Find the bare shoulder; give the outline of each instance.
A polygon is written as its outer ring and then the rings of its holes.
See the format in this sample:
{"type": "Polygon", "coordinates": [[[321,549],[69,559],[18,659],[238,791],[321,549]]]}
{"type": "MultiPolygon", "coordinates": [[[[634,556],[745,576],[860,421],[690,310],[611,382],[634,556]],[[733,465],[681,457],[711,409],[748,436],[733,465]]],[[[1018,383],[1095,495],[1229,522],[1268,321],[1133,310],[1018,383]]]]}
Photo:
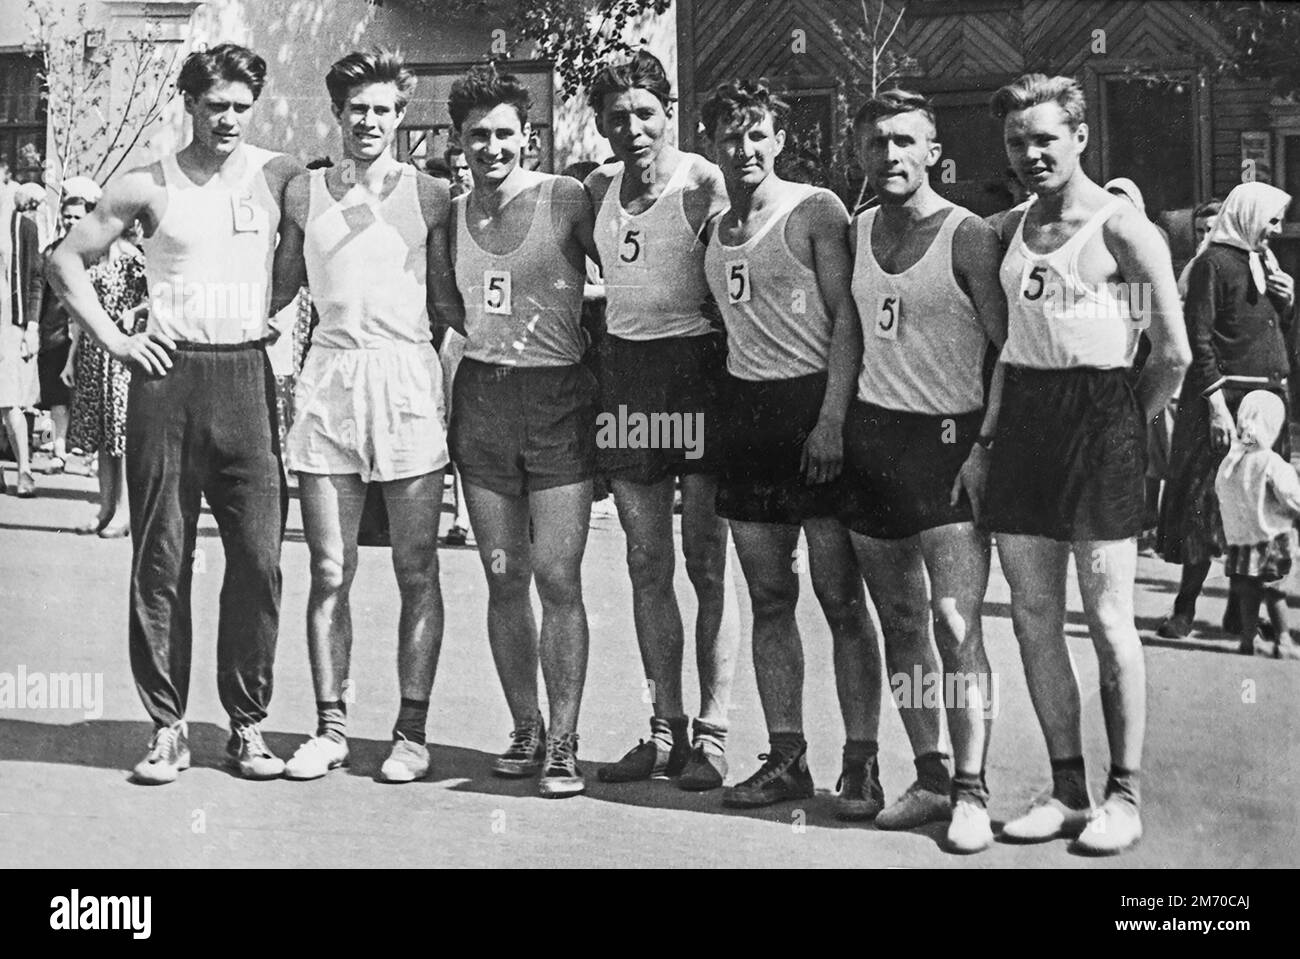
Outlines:
{"type": "Polygon", "coordinates": [[[598,167],[590,173],[584,182],[584,186],[594,203],[601,202],[609,188],[614,178],[621,169],[621,163],[614,162],[602,165],[598,167]]]}
{"type": "Polygon", "coordinates": [[[570,176],[552,176],[551,201],[556,210],[566,216],[573,222],[579,222],[592,208],[592,200],[583,184],[570,176]]]}
{"type": "Polygon", "coordinates": [[[301,225],[305,224],[306,217],[310,202],[311,182],[311,172],[304,169],[290,178],[287,183],[284,192],[284,209],[293,219],[301,225]]]}
{"type": "Polygon", "coordinates": [[[838,196],[830,190],[822,188],[814,188],[806,197],[799,202],[791,216],[793,220],[796,216],[809,225],[810,231],[815,234],[828,233],[842,234],[850,221],[847,209],[838,196]]]}
{"type": "Polygon", "coordinates": [[[293,156],[281,153],[274,153],[266,160],[263,169],[269,185],[275,186],[279,185],[282,189],[298,174],[306,171],[305,166],[293,156]]]}
{"type": "Polygon", "coordinates": [[[428,226],[432,227],[445,220],[450,209],[451,200],[449,183],[418,170],[414,170],[416,190],[422,213],[428,226]]]}
{"type": "Polygon", "coordinates": [[[725,183],[720,168],[706,158],[698,154],[685,153],[686,160],[691,163],[689,174],[690,188],[714,193],[722,196],[726,196],[725,183]]]}
{"type": "Polygon", "coordinates": [[[125,220],[136,218],[165,197],[164,179],[161,160],[150,164],[134,168],[110,180],[105,187],[100,206],[125,220]]]}
{"type": "Polygon", "coordinates": [[[1168,249],[1158,228],[1141,211],[1126,203],[1105,221],[1102,230],[1103,239],[1107,248],[1116,253],[1128,253],[1144,257],[1163,255],[1165,260],[1169,260],[1168,249]]]}
{"type": "Polygon", "coordinates": [[[989,224],[976,215],[965,216],[956,228],[953,237],[953,247],[955,255],[959,261],[971,265],[975,265],[990,258],[996,267],[1001,258],[1001,246],[998,232],[989,224]]]}

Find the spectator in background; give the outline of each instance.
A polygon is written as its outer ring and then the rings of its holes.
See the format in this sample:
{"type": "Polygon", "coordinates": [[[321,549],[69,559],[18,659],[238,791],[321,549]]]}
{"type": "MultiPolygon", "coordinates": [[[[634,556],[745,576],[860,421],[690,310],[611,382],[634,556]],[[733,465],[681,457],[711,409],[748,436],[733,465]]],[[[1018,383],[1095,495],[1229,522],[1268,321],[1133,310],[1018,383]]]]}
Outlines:
{"type": "Polygon", "coordinates": [[[429,175],[437,179],[450,182],[452,179],[452,172],[446,161],[438,157],[432,157],[427,159],[424,165],[424,171],[429,175]]]}
{"type": "Polygon", "coordinates": [[[0,413],[18,469],[16,495],[27,499],[36,495],[36,485],[31,469],[29,434],[24,408],[34,405],[39,398],[36,357],[38,349],[40,302],[42,290],[39,231],[36,215],[46,193],[38,183],[21,184],[14,193],[13,213],[7,227],[5,286],[0,308],[0,413]]]}
{"type": "Polygon", "coordinates": [[[463,150],[459,145],[453,143],[445,150],[443,159],[449,170],[452,183],[451,194],[453,198],[462,194],[470,192],[473,187],[473,181],[469,165],[463,150]]]}
{"type": "Polygon", "coordinates": [[[1196,253],[1181,271],[1178,281],[1180,295],[1186,301],[1188,289],[1188,280],[1194,259],[1208,246],[1208,237],[1213,228],[1222,205],[1220,201],[1213,199],[1196,207],[1192,215],[1192,226],[1196,253]]]}
{"type": "Polygon", "coordinates": [[[1003,233],[1002,227],[1005,220],[1012,210],[1018,209],[1027,202],[1031,193],[1020,180],[1014,168],[1008,167],[1005,171],[1000,185],[1001,191],[1005,196],[1006,208],[999,212],[984,218],[984,222],[990,225],[1001,238],[1003,233]]]}

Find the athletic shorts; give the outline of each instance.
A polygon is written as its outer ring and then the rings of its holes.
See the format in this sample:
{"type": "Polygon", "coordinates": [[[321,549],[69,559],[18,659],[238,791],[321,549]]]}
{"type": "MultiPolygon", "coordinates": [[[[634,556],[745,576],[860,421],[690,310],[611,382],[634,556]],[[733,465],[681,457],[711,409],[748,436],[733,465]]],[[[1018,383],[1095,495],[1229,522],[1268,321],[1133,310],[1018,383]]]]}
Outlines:
{"type": "Polygon", "coordinates": [[[839,517],[844,510],[847,485],[843,476],[829,483],[807,485],[802,474],[803,447],[818,420],[828,378],[825,372],[790,379],[751,381],[724,374],[721,393],[722,420],[721,465],[716,511],[720,517],[741,521],[796,525],[813,518],[839,517]]]}
{"type": "Polygon", "coordinates": [[[905,539],[931,528],[972,521],[971,505],[964,493],[956,506],[951,505],[951,489],[979,434],[984,414],[982,410],[955,415],[931,415],[891,410],[855,399],[851,402],[845,426],[845,449],[848,497],[844,520],[851,530],[877,539],[905,539]]]}
{"type": "Polygon", "coordinates": [[[71,348],[71,342],[65,341],[38,354],[37,363],[40,397],[39,408],[47,410],[56,406],[71,406],[71,392],[61,379],[71,348]]]}
{"type": "Polygon", "coordinates": [[[385,482],[428,474],[448,465],[445,404],[440,361],[431,344],[395,343],[375,349],[330,348],[316,343],[310,349],[295,387],[294,419],[286,443],[286,467],[292,471],[326,475],[356,474],[365,482],[385,482]]]}
{"type": "Polygon", "coordinates": [[[603,338],[596,365],[601,388],[597,427],[597,468],[610,478],[650,485],[672,476],[715,472],[717,468],[716,445],[720,442],[718,414],[718,388],[725,358],[725,343],[720,333],[637,341],[607,335],[603,338]]]}
{"type": "Polygon", "coordinates": [[[595,422],[598,388],[594,375],[582,364],[548,367],[515,367],[486,363],[466,357],[461,362],[455,378],[451,440],[452,455],[464,482],[504,495],[515,496],[591,480],[595,471],[595,422]]]}
{"type": "Polygon", "coordinates": [[[1034,535],[1065,542],[1126,539],[1142,532],[1145,494],[1146,432],[1128,369],[1079,368],[1064,370],[1039,370],[1008,366],[980,526],[991,532],[1034,535]]]}

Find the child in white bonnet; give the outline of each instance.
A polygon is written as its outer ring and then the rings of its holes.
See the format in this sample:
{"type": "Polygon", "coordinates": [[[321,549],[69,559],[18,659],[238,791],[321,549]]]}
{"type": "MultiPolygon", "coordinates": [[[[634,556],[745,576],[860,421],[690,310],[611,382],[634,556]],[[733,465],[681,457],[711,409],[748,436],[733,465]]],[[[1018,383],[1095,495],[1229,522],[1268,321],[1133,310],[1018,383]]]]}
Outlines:
{"type": "Polygon", "coordinates": [[[1246,654],[1255,653],[1260,600],[1264,600],[1278,641],[1275,656],[1300,659],[1288,629],[1286,594],[1279,586],[1290,572],[1297,539],[1294,521],[1300,514],[1300,480],[1292,466],[1271,449],[1287,419],[1283,399],[1272,393],[1257,389],[1243,399],[1237,417],[1237,429],[1231,448],[1219,468],[1215,482],[1227,547],[1224,559],[1224,571],[1233,581],[1235,595],[1239,596],[1242,628],[1239,651],[1246,654]]]}

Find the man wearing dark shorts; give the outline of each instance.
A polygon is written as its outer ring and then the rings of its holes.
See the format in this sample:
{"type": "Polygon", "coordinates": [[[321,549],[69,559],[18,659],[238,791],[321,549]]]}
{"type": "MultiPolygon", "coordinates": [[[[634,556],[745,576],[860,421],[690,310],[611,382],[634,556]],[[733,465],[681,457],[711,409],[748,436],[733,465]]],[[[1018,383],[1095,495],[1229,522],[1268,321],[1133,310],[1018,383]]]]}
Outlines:
{"type": "Polygon", "coordinates": [[[1083,91],[1074,79],[1030,74],[999,90],[992,100],[993,115],[1003,121],[1008,158],[1035,196],[1025,211],[1010,216],[1004,225],[1007,253],[999,272],[1008,304],[1008,338],[999,360],[1006,368],[981,524],[996,535],[1001,563],[1011,590],[1012,617],[1032,698],[1046,741],[1053,774],[1052,796],[1004,827],[1003,839],[1032,843],[1077,834],[1074,850],[1087,854],[1118,854],[1141,838],[1139,774],[1146,716],[1144,655],[1134,622],[1133,593],[1144,503],[1145,425],[1161,413],[1191,360],[1168,249],[1157,229],[1125,199],[1113,197],[1086,175],[1079,161],[1088,141],[1083,91]],[[1112,758],[1105,803],[1093,814],[1085,776],[1078,683],[1064,634],[1068,562],[1074,555],[1080,593],[1099,663],[1102,708],[1112,758]],[[1139,332],[1144,326],[1153,346],[1135,389],[1129,374],[1139,332]]]}

